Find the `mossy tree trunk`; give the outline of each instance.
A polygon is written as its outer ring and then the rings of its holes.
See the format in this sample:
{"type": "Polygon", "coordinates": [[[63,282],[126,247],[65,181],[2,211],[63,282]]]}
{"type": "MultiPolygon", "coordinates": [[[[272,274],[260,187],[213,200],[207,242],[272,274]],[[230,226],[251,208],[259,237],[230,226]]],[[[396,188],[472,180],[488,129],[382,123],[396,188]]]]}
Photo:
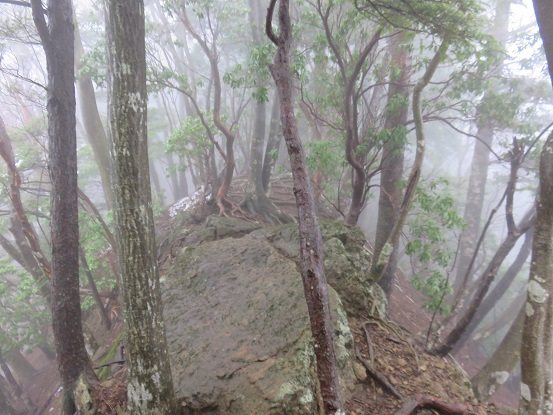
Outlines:
{"type": "Polygon", "coordinates": [[[126,321],[126,351],[128,387],[128,412],[134,415],[172,415],[177,413],[163,320],[150,184],[147,138],[147,108],[144,1],[121,2],[116,0],[107,0],[106,4],[109,95],[109,125],[111,144],[117,237],[126,321]]]}

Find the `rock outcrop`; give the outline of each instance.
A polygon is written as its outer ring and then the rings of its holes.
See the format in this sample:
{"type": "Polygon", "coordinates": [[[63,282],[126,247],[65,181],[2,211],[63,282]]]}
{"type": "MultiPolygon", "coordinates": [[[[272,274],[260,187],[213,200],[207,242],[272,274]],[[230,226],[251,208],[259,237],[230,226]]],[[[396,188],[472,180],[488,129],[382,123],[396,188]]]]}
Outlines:
{"type": "MultiPolygon", "coordinates": [[[[176,393],[192,413],[245,415],[316,414],[319,407],[314,357],[308,317],[298,265],[297,224],[263,229],[258,225],[231,219],[211,216],[203,225],[192,225],[193,220],[177,218],[167,238],[173,244],[174,264],[163,279],[162,290],[167,335],[176,393]]],[[[373,285],[368,280],[369,258],[361,231],[338,222],[325,222],[322,227],[327,251],[325,265],[331,286],[329,290],[342,393],[347,399],[355,383],[355,376],[352,368],[353,348],[346,312],[355,313],[365,306],[373,285]]]]}

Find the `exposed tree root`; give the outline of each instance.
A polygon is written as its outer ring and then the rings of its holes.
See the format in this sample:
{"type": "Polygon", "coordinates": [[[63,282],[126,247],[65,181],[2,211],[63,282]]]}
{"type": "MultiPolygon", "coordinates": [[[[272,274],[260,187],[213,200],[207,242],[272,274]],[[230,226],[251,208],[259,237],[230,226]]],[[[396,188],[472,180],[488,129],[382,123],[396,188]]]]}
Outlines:
{"type": "Polygon", "coordinates": [[[415,395],[415,396],[406,401],[400,410],[395,413],[395,415],[408,415],[413,414],[420,409],[430,409],[438,411],[440,414],[449,415],[464,415],[468,414],[467,408],[464,405],[456,403],[449,403],[441,399],[426,395],[415,395]]]}
{"type": "Polygon", "coordinates": [[[403,397],[387,379],[367,361],[362,357],[359,351],[354,344],[355,353],[357,358],[362,364],[370,375],[388,392],[395,397],[400,400],[404,399],[403,397]]]}

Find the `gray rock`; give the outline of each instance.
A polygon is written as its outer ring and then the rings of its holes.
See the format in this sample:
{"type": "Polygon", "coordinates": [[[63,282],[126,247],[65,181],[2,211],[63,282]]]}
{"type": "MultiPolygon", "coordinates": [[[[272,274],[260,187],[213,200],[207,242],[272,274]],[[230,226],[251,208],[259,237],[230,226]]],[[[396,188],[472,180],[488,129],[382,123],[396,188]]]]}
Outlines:
{"type": "MultiPolygon", "coordinates": [[[[192,413],[245,415],[314,414],[319,409],[314,355],[302,283],[297,264],[297,225],[255,230],[256,226],[240,226],[235,234],[231,222],[209,219],[206,224],[187,234],[188,245],[182,251],[162,285],[165,321],[174,382],[178,398],[183,400],[192,413]],[[188,236],[205,234],[207,240],[188,236]]],[[[342,393],[346,399],[353,389],[356,379],[351,363],[354,359],[351,334],[345,310],[335,290],[329,287],[329,291],[342,393]]],[[[337,254],[327,255],[328,267],[333,270],[333,281],[351,279],[354,272],[356,279],[367,278],[363,271],[355,270],[355,257],[365,260],[362,240],[360,247],[351,242],[358,237],[347,237],[334,229],[329,239],[337,254]]],[[[351,290],[355,284],[333,284],[351,290]]],[[[363,269],[371,264],[356,264],[363,269]]]]}

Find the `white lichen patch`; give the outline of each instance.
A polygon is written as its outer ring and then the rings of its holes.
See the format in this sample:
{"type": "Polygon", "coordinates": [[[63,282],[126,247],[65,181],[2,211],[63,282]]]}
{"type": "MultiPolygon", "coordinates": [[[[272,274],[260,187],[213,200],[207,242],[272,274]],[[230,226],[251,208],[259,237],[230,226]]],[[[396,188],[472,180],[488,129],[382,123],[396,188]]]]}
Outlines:
{"type": "Polygon", "coordinates": [[[525,308],[526,316],[528,317],[532,317],[534,314],[534,310],[532,305],[528,302],[526,304],[526,310],[525,308]]]}
{"type": "Polygon", "coordinates": [[[152,393],[147,389],[145,385],[138,382],[133,381],[128,384],[128,400],[136,404],[140,405],[143,403],[151,401],[153,397],[152,393]]]}
{"type": "Polygon", "coordinates": [[[131,108],[136,112],[140,112],[142,110],[143,106],[143,100],[141,94],[138,92],[132,92],[134,93],[129,93],[128,98],[128,103],[131,108]]]}
{"type": "Polygon", "coordinates": [[[130,65],[126,63],[122,63],[121,65],[121,69],[120,71],[121,75],[131,75],[132,73],[131,67],[130,65]]]}
{"type": "Polygon", "coordinates": [[[527,384],[521,383],[521,396],[524,400],[529,402],[531,399],[531,394],[529,386],[527,384]]]}
{"type": "Polygon", "coordinates": [[[528,291],[529,297],[533,302],[543,304],[548,296],[547,290],[538,282],[533,278],[528,285],[528,291]]]}
{"type": "Polygon", "coordinates": [[[491,377],[499,384],[501,385],[505,383],[508,380],[509,376],[509,372],[505,371],[500,371],[492,373],[491,377]]]}
{"type": "Polygon", "coordinates": [[[311,390],[309,389],[305,389],[305,391],[303,395],[301,396],[299,400],[302,405],[309,406],[314,400],[314,396],[311,390]]]}

